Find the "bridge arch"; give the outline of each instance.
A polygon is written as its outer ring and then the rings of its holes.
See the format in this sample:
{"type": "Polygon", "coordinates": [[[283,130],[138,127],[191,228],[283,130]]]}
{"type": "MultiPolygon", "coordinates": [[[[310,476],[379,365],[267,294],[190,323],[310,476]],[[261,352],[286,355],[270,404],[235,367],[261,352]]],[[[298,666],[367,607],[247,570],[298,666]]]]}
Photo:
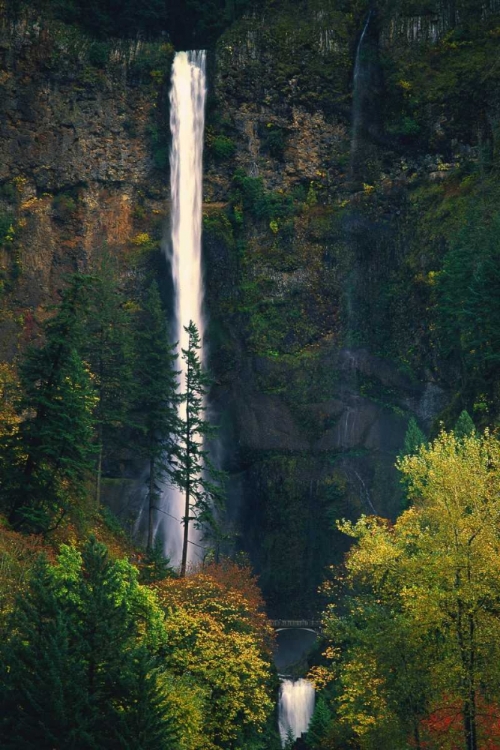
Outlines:
{"type": "Polygon", "coordinates": [[[276,632],[281,632],[285,630],[303,630],[317,634],[321,634],[322,626],[321,620],[309,620],[305,619],[299,620],[294,620],[276,619],[269,622],[276,632]]]}

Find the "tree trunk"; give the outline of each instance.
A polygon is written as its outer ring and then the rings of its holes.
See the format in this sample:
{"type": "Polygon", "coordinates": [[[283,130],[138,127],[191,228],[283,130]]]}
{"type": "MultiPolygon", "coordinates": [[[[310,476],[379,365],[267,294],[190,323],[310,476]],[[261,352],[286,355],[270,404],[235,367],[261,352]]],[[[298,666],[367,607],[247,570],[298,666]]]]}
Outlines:
{"type": "Polygon", "coordinates": [[[475,624],[473,616],[468,614],[468,630],[469,650],[467,664],[467,688],[468,694],[464,706],[464,725],[467,750],[477,750],[478,746],[477,741],[476,706],[475,673],[475,649],[474,645],[475,637],[475,624]]]}
{"type": "Polygon", "coordinates": [[[153,548],[153,521],[154,511],[155,489],[155,462],[153,458],[150,458],[149,497],[148,529],[147,545],[147,549],[150,550],[153,548]]]}
{"type": "Polygon", "coordinates": [[[475,691],[471,690],[470,694],[464,704],[463,712],[464,716],[464,729],[466,750],[478,750],[477,739],[476,714],[476,706],[475,691]]]}
{"type": "Polygon", "coordinates": [[[184,530],[183,539],[183,545],[180,577],[185,577],[187,565],[187,557],[189,538],[188,540],[189,530],[190,502],[190,483],[189,479],[186,486],[185,503],[184,530]]]}
{"type": "Polygon", "coordinates": [[[97,462],[96,477],[95,494],[95,498],[96,510],[99,510],[100,506],[101,489],[102,467],[103,450],[102,435],[99,438],[99,448],[97,462]]]}

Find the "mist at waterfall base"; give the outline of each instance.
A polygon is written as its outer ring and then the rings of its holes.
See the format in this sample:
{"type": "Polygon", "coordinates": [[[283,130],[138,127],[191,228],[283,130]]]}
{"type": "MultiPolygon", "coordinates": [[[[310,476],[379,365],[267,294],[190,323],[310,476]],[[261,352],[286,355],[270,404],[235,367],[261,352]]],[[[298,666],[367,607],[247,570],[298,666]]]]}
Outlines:
{"type": "MultiPolygon", "coordinates": [[[[170,97],[170,125],[172,140],[170,159],[171,189],[171,236],[166,251],[171,265],[175,304],[175,317],[171,339],[178,344],[179,391],[184,392],[186,379],[185,364],[180,357],[181,349],[188,348],[188,336],[184,329],[191,320],[195,323],[203,346],[205,323],[203,312],[203,286],[201,252],[202,218],[203,148],[206,90],[206,53],[202,51],[178,52],[175,56],[172,69],[170,97]]],[[[158,513],[156,531],[163,539],[165,552],[174,566],[180,565],[182,552],[183,532],[182,519],[185,514],[185,495],[180,489],[165,485],[162,495],[162,513],[158,513]]],[[[190,541],[188,553],[188,562],[192,562],[199,557],[200,535],[191,522],[189,532],[190,541]]],[[[185,418],[185,403],[179,406],[180,417],[185,418]]],[[[203,363],[203,347],[199,354],[203,363]]]]}
{"type": "Polygon", "coordinates": [[[314,711],[315,699],[315,690],[311,683],[304,679],[293,679],[287,675],[290,670],[304,659],[316,640],[318,634],[309,630],[296,628],[277,630],[276,646],[274,656],[274,662],[281,677],[281,686],[278,710],[279,722],[279,732],[284,746],[291,733],[294,739],[299,738],[307,730],[314,711]]]}

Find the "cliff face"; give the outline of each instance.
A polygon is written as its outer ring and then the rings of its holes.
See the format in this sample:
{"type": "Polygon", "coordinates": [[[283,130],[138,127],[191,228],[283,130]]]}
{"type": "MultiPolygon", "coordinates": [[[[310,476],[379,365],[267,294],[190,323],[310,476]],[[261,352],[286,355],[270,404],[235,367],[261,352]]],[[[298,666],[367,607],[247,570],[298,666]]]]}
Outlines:
{"type": "MultiPolygon", "coordinates": [[[[362,513],[395,516],[401,508],[401,494],[394,466],[411,415],[429,432],[437,417],[477,402],[478,384],[469,391],[457,389],[458,364],[434,338],[437,279],[449,248],[477,194],[474,174],[481,159],[494,159],[498,72],[487,64],[495,41],[494,4],[483,14],[477,39],[455,40],[447,3],[439,14],[404,14],[383,3],[368,29],[369,47],[357,47],[367,18],[364,2],[348,13],[340,3],[321,0],[301,7],[301,24],[289,6],[239,21],[222,38],[209,66],[211,84],[207,117],[204,234],[211,365],[217,378],[212,401],[221,424],[221,455],[230,475],[229,518],[242,548],[250,553],[272,610],[281,616],[307,613],[328,563],[340,559],[346,543],[335,530],[335,519],[362,513]],[[361,119],[376,111],[381,127],[363,127],[355,165],[352,158],[352,92],[360,82],[379,80],[379,96],[361,91],[361,119]],[[460,111],[459,101],[472,96],[476,116],[460,111]],[[353,76],[357,50],[360,67],[372,66],[370,75],[353,76]]],[[[92,268],[92,258],[106,245],[121,258],[124,273],[135,275],[137,253],[157,254],[168,210],[167,74],[173,50],[168,45],[90,42],[64,26],[45,26],[32,19],[2,31],[0,221],[4,294],[2,304],[2,356],[12,356],[19,340],[29,336],[67,270],[92,268]]],[[[487,394],[481,402],[494,415],[495,397],[487,394]]]]}
{"type": "Polygon", "coordinates": [[[230,203],[207,211],[205,225],[209,303],[212,317],[213,365],[219,376],[218,393],[233,485],[231,494],[245,542],[260,573],[269,604],[277,612],[306,612],[326,564],[340,558],[346,544],[334,530],[336,518],[364,513],[395,517],[403,506],[394,461],[402,446],[409,418],[413,415],[428,434],[451,401],[448,419],[474,399],[457,393],[458,369],[433,334],[440,313],[435,288],[446,251],[464,216],[461,181],[476,168],[479,143],[494,149],[489,123],[496,121],[496,82],[477,104],[474,116],[459,110],[456,71],[465,73],[460,85],[475,97],[474,85],[488,53],[495,7],[485,9],[482,18],[459,11],[470,25],[453,41],[458,21],[445,2],[435,13],[415,13],[383,4],[371,15],[339,12],[339,4],[326,2],[302,7],[300,25],[292,8],[245,20],[222,37],[217,53],[213,106],[208,133],[207,199],[230,203]],[[221,270],[231,288],[221,289],[221,270]]]}
{"type": "Polygon", "coordinates": [[[167,78],[171,49],[128,43],[104,46],[89,41],[70,28],[29,18],[16,24],[3,26],[0,41],[1,66],[0,127],[0,248],[4,298],[2,308],[2,356],[12,356],[23,324],[32,326],[39,310],[50,301],[64,275],[76,270],[91,270],[93,259],[105,246],[130,260],[137,247],[137,236],[149,232],[151,242],[159,240],[168,191],[163,162],[161,171],[155,167],[154,141],[163,122],[156,112],[164,94],[163,80],[167,78]]]}

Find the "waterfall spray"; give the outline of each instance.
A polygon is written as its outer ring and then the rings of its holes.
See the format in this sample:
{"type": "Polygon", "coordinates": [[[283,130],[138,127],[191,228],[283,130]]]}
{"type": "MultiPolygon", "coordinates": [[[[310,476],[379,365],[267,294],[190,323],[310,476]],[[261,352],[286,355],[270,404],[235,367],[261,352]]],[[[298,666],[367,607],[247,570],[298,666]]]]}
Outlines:
{"type": "MultiPolygon", "coordinates": [[[[170,256],[175,298],[175,327],[174,340],[179,342],[179,351],[188,347],[188,337],[184,329],[191,320],[196,324],[202,343],[204,338],[203,287],[201,260],[202,203],[204,115],[206,92],[206,53],[202,51],[177,52],[173,62],[170,98],[170,124],[172,139],[170,159],[171,181],[171,241],[170,256]]],[[[183,530],[180,521],[184,515],[184,493],[176,488],[166,488],[164,494],[164,506],[166,510],[160,521],[165,542],[165,551],[175,566],[180,562],[183,530]]],[[[179,382],[181,393],[185,388],[185,363],[179,360],[179,382]]],[[[185,407],[182,403],[179,416],[184,417],[185,407]]],[[[190,528],[191,543],[196,532],[190,528]]],[[[203,362],[203,349],[200,353],[203,362]]]]}

